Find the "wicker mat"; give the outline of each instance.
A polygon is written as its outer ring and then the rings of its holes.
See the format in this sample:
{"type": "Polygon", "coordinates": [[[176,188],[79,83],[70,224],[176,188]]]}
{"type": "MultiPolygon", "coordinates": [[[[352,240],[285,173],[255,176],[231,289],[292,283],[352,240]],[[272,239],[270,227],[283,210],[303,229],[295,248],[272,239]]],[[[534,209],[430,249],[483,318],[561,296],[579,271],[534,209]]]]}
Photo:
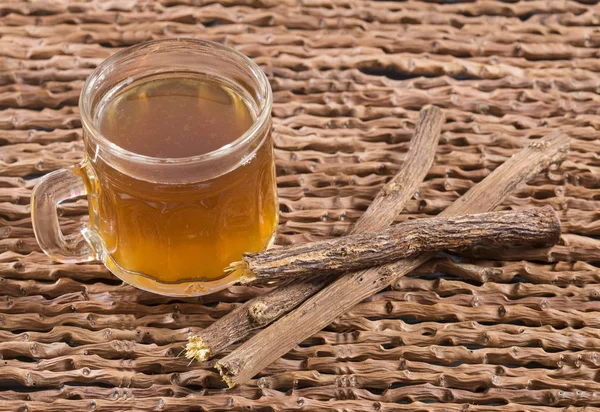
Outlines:
{"type": "MultiPolygon", "coordinates": [[[[386,411],[543,410],[591,410],[600,404],[600,309],[600,230],[600,139],[600,59],[600,8],[591,1],[450,1],[363,2],[356,0],[227,0],[220,4],[199,0],[79,2],[1,0],[0,5],[0,332],[0,411],[116,411],[127,410],[194,411],[241,410],[386,411]],[[78,162],[83,154],[77,101],[82,84],[93,68],[114,51],[144,40],[180,36],[213,40],[229,44],[256,60],[270,77],[275,95],[274,120],[281,220],[277,242],[285,244],[339,235],[365,210],[383,183],[399,169],[420,107],[431,102],[444,108],[447,119],[434,166],[399,220],[437,214],[529,141],[560,128],[573,138],[568,161],[516,190],[503,204],[503,209],[550,205],[559,211],[565,231],[561,244],[551,249],[505,253],[500,262],[477,257],[462,263],[443,260],[367,300],[270,366],[250,384],[227,391],[211,364],[191,365],[180,354],[188,334],[206,326],[262,290],[240,287],[202,298],[175,299],[142,292],[119,282],[99,264],[54,264],[39,249],[32,233],[29,204],[32,187],[42,174],[78,162]]],[[[76,230],[87,207],[83,200],[63,206],[64,231],[76,230]]]]}

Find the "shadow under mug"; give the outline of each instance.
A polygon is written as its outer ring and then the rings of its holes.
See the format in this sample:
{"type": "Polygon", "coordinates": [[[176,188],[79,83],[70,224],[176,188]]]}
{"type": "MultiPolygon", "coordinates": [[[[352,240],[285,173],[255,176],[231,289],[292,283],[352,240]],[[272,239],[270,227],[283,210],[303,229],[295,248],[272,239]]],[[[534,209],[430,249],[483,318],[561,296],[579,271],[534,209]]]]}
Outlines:
{"type": "Polygon", "coordinates": [[[156,293],[177,296],[202,295],[222,289],[238,280],[239,274],[212,270],[240,259],[243,252],[256,252],[270,245],[278,223],[275,171],[271,133],[272,92],[266,76],[257,65],[241,53],[220,44],[189,39],[173,39],[148,42],[122,50],[106,60],[95,69],[84,85],[79,104],[86,157],[80,164],[53,172],[43,177],[33,190],[31,210],[35,236],[42,250],[56,261],[74,263],[99,260],[115,275],[134,286],[156,293]],[[100,133],[96,126],[103,103],[150,75],[176,75],[201,75],[226,85],[241,94],[255,116],[253,125],[235,141],[209,153],[185,158],[157,158],[136,154],[117,146],[100,133]],[[57,208],[60,202],[85,195],[88,199],[89,223],[79,232],[65,236],[60,229],[57,208]]]}

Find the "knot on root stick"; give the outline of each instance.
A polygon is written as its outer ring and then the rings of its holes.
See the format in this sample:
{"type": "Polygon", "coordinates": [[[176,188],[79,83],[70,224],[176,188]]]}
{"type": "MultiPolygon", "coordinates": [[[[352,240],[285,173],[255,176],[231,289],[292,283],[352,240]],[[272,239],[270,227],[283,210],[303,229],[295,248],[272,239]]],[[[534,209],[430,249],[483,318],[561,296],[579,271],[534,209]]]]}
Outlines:
{"type": "Polygon", "coordinates": [[[277,309],[268,305],[268,304],[259,299],[251,305],[248,309],[248,318],[250,322],[253,326],[259,327],[265,325],[270,322],[273,317],[272,312],[276,311],[277,309]]]}

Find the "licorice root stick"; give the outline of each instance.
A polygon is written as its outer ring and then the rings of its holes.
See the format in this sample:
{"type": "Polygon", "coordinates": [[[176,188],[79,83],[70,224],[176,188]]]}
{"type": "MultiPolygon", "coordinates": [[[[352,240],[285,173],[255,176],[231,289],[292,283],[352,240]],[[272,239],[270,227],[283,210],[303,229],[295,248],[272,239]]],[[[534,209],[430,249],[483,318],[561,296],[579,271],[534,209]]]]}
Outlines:
{"type": "MultiPolygon", "coordinates": [[[[235,342],[246,338],[257,329],[265,326],[299,305],[303,301],[317,292],[334,279],[334,275],[316,277],[284,283],[269,293],[251,300],[232,311],[196,335],[191,336],[186,347],[186,357],[202,362],[235,342]]],[[[386,229],[402,211],[407,201],[411,199],[418,187],[426,177],[434,159],[444,118],[441,110],[435,106],[426,106],[420,112],[405,160],[395,177],[382,188],[370,206],[350,230],[349,234],[363,233],[386,229]]]]}
{"type": "MultiPolygon", "coordinates": [[[[343,275],[281,319],[261,331],[222,359],[217,362],[216,366],[223,378],[230,387],[246,382],[274,361],[294,348],[297,344],[320,330],[358,303],[386,287],[397,279],[409,273],[436,255],[432,253],[428,253],[415,257],[406,259],[387,265],[343,275]]],[[[569,137],[560,132],[556,132],[542,139],[535,141],[508,160],[446,209],[440,216],[448,217],[493,210],[515,188],[552,164],[565,159],[569,146],[569,137]]]]}
{"type": "Polygon", "coordinates": [[[242,278],[251,281],[267,282],[279,279],[306,277],[315,274],[322,276],[379,266],[422,253],[452,249],[464,249],[479,246],[533,245],[550,246],[558,242],[561,232],[560,218],[550,205],[543,208],[518,211],[494,212],[453,217],[438,217],[408,221],[379,232],[358,234],[321,241],[289,246],[245,255],[242,261],[233,263],[230,268],[244,271],[242,278]]]}

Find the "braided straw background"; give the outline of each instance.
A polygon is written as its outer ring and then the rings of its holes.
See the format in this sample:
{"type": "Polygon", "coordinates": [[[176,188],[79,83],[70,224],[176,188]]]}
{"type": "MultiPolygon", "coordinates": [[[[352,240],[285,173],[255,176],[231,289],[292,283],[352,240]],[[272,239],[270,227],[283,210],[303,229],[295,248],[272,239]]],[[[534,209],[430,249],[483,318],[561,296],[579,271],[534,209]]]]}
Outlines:
{"type": "MultiPolygon", "coordinates": [[[[358,0],[227,0],[218,5],[209,0],[35,1],[4,0],[0,2],[0,322],[0,411],[154,411],[296,411],[479,411],[502,405],[506,411],[591,410],[600,406],[600,270],[594,263],[600,261],[600,141],[597,137],[600,126],[600,7],[588,0],[363,2],[358,0]],[[190,366],[180,353],[186,337],[262,291],[244,286],[203,298],[175,299],[146,293],[120,283],[99,264],[56,265],[41,253],[32,234],[29,203],[32,187],[43,174],[82,159],[77,99],[83,82],[97,64],[120,48],[145,40],[175,36],[195,37],[223,42],[254,58],[270,77],[275,95],[274,120],[281,220],[277,243],[286,244],[342,234],[401,165],[419,108],[431,102],[444,108],[447,119],[433,169],[399,220],[437,214],[525,144],[560,127],[573,138],[568,161],[517,190],[503,205],[503,209],[550,205],[560,212],[565,231],[561,244],[551,249],[503,252],[500,262],[486,261],[484,250],[462,264],[440,259],[365,302],[273,364],[250,384],[227,392],[210,363],[190,366]]],[[[65,233],[78,229],[87,205],[81,200],[62,207],[65,233]]]]}

